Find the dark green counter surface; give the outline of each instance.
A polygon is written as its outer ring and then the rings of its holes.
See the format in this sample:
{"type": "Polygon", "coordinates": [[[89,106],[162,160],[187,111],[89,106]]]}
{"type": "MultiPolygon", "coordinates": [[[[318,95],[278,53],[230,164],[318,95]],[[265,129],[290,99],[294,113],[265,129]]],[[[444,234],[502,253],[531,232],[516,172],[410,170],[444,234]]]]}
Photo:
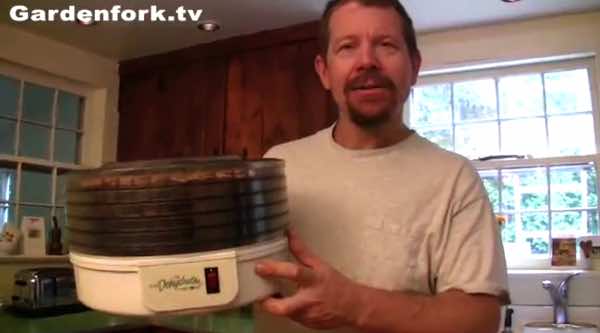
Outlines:
{"type": "Polygon", "coordinates": [[[0,310],[0,333],[65,333],[108,332],[112,329],[118,330],[127,327],[142,327],[151,325],[174,329],[187,332],[244,333],[251,333],[253,329],[251,312],[237,309],[208,315],[196,316],[152,317],[148,318],[116,316],[91,310],[79,313],[56,316],[32,318],[14,314],[10,312],[0,310]]]}
{"type": "Polygon", "coordinates": [[[116,328],[125,325],[138,326],[142,326],[146,324],[146,320],[138,318],[132,318],[116,316],[93,311],[87,311],[78,313],[47,317],[41,317],[35,318],[18,315],[5,311],[0,311],[0,332],[5,333],[77,333],[114,327],[116,328]]]}

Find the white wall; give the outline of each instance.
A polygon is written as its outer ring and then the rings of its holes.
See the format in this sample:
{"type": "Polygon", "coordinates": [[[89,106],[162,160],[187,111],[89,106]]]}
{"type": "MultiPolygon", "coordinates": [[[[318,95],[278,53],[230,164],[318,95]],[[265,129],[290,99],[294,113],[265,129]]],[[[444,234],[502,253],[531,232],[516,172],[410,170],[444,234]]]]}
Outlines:
{"type": "Polygon", "coordinates": [[[5,72],[23,77],[33,78],[38,81],[43,81],[48,79],[61,80],[64,85],[84,87],[89,91],[86,109],[86,121],[84,126],[83,149],[82,161],[85,165],[98,166],[104,162],[115,160],[116,156],[118,125],[118,87],[119,83],[118,62],[36,35],[15,28],[11,26],[0,24],[0,68],[5,72]]]}
{"type": "Polygon", "coordinates": [[[419,35],[419,43],[423,56],[423,69],[428,70],[460,66],[470,64],[476,64],[524,59],[590,52],[600,53],[600,11],[586,13],[561,16],[486,26],[429,33],[419,35]]]}

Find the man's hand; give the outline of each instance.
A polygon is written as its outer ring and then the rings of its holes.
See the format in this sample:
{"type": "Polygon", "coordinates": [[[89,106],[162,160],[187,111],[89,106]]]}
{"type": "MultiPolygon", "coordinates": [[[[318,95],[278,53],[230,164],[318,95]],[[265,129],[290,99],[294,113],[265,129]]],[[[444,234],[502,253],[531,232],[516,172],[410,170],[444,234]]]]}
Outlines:
{"type": "Polygon", "coordinates": [[[256,273],[265,278],[280,278],[289,280],[295,283],[299,289],[294,295],[284,298],[269,298],[262,301],[261,305],[264,310],[278,316],[286,316],[308,327],[315,329],[330,329],[353,324],[350,318],[351,302],[354,293],[360,287],[311,253],[293,230],[288,230],[287,236],[291,253],[297,258],[298,264],[287,262],[268,260],[258,263],[256,267],[256,273]]]}

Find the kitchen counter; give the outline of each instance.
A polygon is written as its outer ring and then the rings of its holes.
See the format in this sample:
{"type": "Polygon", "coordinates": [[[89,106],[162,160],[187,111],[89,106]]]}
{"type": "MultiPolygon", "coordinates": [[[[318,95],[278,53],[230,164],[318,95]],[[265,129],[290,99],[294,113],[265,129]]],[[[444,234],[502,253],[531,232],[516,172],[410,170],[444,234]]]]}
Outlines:
{"type": "Polygon", "coordinates": [[[102,313],[94,311],[87,311],[78,313],[56,316],[35,318],[18,316],[6,311],[0,311],[0,331],[9,333],[78,333],[108,329],[113,328],[117,329],[124,327],[141,327],[148,324],[146,320],[139,318],[122,317],[102,313]]]}
{"type": "Polygon", "coordinates": [[[0,310],[0,332],[13,333],[90,333],[119,332],[168,332],[177,331],[182,332],[249,333],[253,332],[251,309],[247,308],[237,309],[206,315],[191,316],[153,317],[147,318],[118,316],[90,310],[83,312],[58,316],[33,318],[16,315],[10,312],[0,310]],[[152,330],[146,330],[145,327],[152,327],[152,330]]]}

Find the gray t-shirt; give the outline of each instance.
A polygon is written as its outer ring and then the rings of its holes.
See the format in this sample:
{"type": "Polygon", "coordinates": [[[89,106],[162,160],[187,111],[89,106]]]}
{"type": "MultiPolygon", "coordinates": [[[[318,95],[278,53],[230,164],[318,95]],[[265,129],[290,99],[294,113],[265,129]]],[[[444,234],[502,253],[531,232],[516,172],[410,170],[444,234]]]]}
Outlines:
{"type": "MultiPolygon", "coordinates": [[[[315,253],[347,277],[368,286],[391,291],[408,291],[431,295],[455,288],[468,293],[483,293],[505,297],[508,293],[506,267],[499,227],[494,218],[485,190],[477,173],[468,160],[456,154],[443,150],[415,133],[395,145],[380,149],[364,150],[348,150],[338,145],[332,138],[333,126],[306,138],[274,147],[265,156],[285,159],[291,223],[308,246],[315,253]]],[[[256,332],[312,332],[285,318],[278,318],[256,311],[256,332]]]]}

